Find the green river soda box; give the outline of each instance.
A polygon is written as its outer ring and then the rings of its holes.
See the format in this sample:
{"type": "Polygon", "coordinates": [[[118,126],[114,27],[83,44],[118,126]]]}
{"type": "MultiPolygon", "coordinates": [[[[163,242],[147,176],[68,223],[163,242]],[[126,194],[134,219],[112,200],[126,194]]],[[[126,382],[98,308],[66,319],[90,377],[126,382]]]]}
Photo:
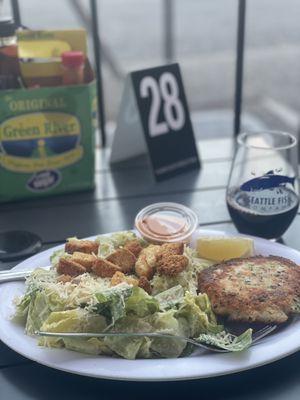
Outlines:
{"type": "Polygon", "coordinates": [[[90,189],[94,187],[94,133],[96,125],[96,115],[97,105],[95,81],[85,84],[70,86],[62,86],[27,89],[20,89],[0,91],[0,202],[72,192],[90,189]]]}

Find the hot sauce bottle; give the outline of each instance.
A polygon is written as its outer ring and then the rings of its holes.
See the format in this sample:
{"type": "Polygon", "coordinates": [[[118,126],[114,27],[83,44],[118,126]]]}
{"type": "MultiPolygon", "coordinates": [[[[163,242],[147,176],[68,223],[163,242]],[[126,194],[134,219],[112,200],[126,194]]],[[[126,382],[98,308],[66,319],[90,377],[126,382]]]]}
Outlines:
{"type": "Polygon", "coordinates": [[[67,51],[61,54],[63,71],[62,80],[62,85],[76,85],[84,83],[84,68],[85,58],[83,52],[79,51],[67,51]]]}

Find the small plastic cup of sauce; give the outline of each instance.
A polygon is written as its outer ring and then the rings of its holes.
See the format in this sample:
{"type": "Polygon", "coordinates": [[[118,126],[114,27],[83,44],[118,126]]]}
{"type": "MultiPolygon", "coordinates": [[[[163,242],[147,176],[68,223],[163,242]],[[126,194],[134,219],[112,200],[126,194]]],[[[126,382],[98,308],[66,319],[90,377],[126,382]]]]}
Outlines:
{"type": "Polygon", "coordinates": [[[137,215],[135,219],[135,227],[144,239],[152,243],[156,243],[157,244],[167,242],[189,242],[191,236],[197,227],[198,225],[198,217],[191,209],[178,203],[166,202],[154,203],[142,209],[137,215]]]}

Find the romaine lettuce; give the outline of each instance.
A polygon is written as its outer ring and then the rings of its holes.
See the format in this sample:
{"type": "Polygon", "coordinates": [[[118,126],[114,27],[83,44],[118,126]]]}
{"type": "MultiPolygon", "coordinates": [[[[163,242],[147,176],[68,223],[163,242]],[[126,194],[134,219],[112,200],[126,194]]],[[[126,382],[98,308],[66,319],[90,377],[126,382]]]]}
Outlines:
{"type": "Polygon", "coordinates": [[[115,248],[114,244],[110,238],[111,237],[100,237],[96,240],[99,242],[98,255],[100,257],[105,258],[107,257],[114,252],[115,248]]]}
{"type": "Polygon", "coordinates": [[[120,356],[127,359],[135,359],[142,346],[145,341],[146,340],[142,337],[143,338],[135,337],[130,338],[128,337],[112,337],[108,336],[110,337],[105,337],[104,342],[105,345],[114,352],[120,356]]]}
{"type": "Polygon", "coordinates": [[[112,326],[121,318],[126,315],[125,306],[125,300],[131,295],[132,291],[132,287],[125,284],[114,288],[95,294],[95,296],[98,302],[93,306],[93,310],[107,318],[108,323],[112,326]]]}
{"type": "MultiPolygon", "coordinates": [[[[159,333],[169,334],[173,335],[186,336],[189,330],[186,320],[179,318],[175,318],[175,311],[170,309],[169,311],[157,313],[153,316],[151,321],[153,325],[153,331],[159,333]]],[[[168,358],[179,357],[185,348],[186,346],[186,341],[181,339],[174,338],[153,338],[151,346],[151,351],[158,356],[168,358]]]]}
{"type": "Polygon", "coordinates": [[[186,292],[185,296],[181,305],[176,313],[176,318],[184,318],[187,322],[190,330],[189,335],[191,337],[198,337],[202,333],[217,333],[223,331],[223,326],[218,325],[215,317],[211,309],[210,303],[208,298],[206,294],[201,294],[197,296],[193,296],[190,292],[186,292]]]}
{"type": "Polygon", "coordinates": [[[182,302],[184,297],[184,290],[181,285],[177,285],[173,287],[162,292],[153,297],[159,302],[160,308],[162,310],[167,310],[176,306],[182,302]]]}
{"type": "Polygon", "coordinates": [[[246,349],[251,346],[252,340],[252,329],[248,329],[240,335],[236,336],[223,331],[219,333],[214,334],[210,333],[206,334],[201,334],[196,340],[203,344],[213,345],[232,352],[238,352],[246,349]]]}
{"type": "Polygon", "coordinates": [[[184,255],[188,258],[189,262],[188,267],[183,271],[175,276],[167,276],[155,274],[151,282],[153,290],[153,295],[156,295],[173,287],[179,285],[186,291],[188,291],[195,295],[197,294],[197,280],[198,272],[208,267],[213,264],[212,262],[207,260],[201,259],[196,256],[195,250],[190,249],[189,247],[185,246],[184,255]]]}
{"type": "Polygon", "coordinates": [[[53,267],[56,267],[59,261],[60,257],[64,255],[65,253],[64,247],[63,249],[61,249],[54,251],[50,257],[50,262],[53,267]]]}
{"type": "Polygon", "coordinates": [[[142,289],[138,287],[133,287],[131,296],[127,298],[125,304],[126,314],[131,314],[135,315],[139,317],[144,317],[150,314],[156,313],[159,309],[159,304],[158,300],[148,294],[142,289]]]}
{"type": "Polygon", "coordinates": [[[63,311],[52,312],[48,317],[43,323],[40,328],[41,331],[52,332],[103,332],[107,326],[105,318],[102,316],[97,314],[91,313],[86,310],[79,308],[76,309],[63,311]]]}
{"type": "Polygon", "coordinates": [[[137,237],[135,233],[131,231],[120,231],[122,232],[117,232],[111,235],[110,237],[115,247],[118,247],[123,246],[129,241],[137,239],[137,237]]]}
{"type": "Polygon", "coordinates": [[[39,330],[44,321],[45,321],[51,312],[49,305],[48,298],[44,292],[37,291],[31,296],[31,300],[29,305],[27,318],[25,328],[26,333],[30,335],[34,334],[35,331],[39,330]]]}
{"type": "MultiPolygon", "coordinates": [[[[149,338],[139,337],[115,337],[107,336],[104,340],[105,345],[107,345],[112,351],[121,356],[128,359],[134,359],[139,355],[143,357],[150,357],[150,349],[151,341],[149,338]]],[[[127,316],[117,321],[113,329],[114,332],[152,332],[153,329],[151,325],[148,320],[148,317],[144,318],[140,318],[136,316],[130,315],[132,316],[127,316]]]]}
{"type": "Polygon", "coordinates": [[[137,237],[134,232],[130,231],[121,231],[123,232],[118,232],[113,234],[109,236],[100,236],[96,239],[99,244],[98,256],[103,258],[107,257],[112,253],[113,253],[115,249],[121,246],[124,246],[128,241],[132,240],[137,239],[137,237]]]}
{"type": "Polygon", "coordinates": [[[100,354],[105,355],[113,355],[113,352],[108,348],[110,347],[106,346],[103,339],[95,338],[84,339],[76,338],[64,338],[63,343],[66,348],[70,350],[76,351],[88,354],[96,355],[100,354]]]}
{"type": "Polygon", "coordinates": [[[13,320],[20,323],[25,324],[28,316],[29,306],[32,299],[33,295],[34,292],[28,292],[21,298],[16,302],[16,306],[15,313],[13,317],[13,320]]]}

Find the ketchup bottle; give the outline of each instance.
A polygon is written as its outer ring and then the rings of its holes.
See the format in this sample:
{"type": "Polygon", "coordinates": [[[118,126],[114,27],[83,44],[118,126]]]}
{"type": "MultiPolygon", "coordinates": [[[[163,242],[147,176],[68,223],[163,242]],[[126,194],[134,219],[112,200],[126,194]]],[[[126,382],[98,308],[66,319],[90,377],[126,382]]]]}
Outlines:
{"type": "Polygon", "coordinates": [[[84,68],[85,58],[83,52],[79,51],[67,51],[61,54],[63,71],[62,80],[62,85],[76,85],[84,83],[84,68]]]}

